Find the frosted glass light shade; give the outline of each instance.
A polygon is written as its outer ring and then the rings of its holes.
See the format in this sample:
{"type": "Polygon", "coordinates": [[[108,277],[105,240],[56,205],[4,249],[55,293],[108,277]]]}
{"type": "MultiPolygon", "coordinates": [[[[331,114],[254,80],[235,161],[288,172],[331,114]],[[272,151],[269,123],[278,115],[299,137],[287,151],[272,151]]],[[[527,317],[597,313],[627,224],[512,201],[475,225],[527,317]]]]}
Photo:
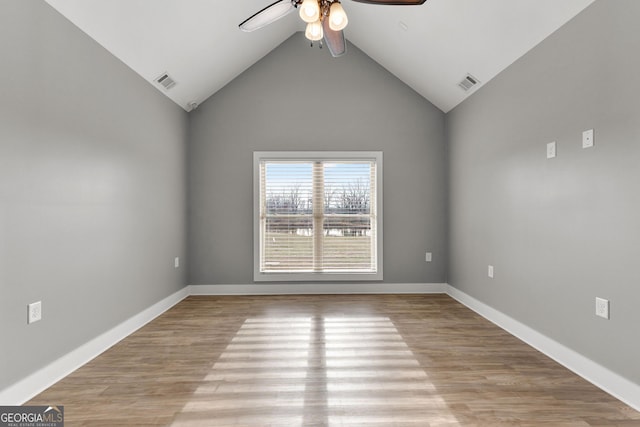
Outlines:
{"type": "Polygon", "coordinates": [[[313,41],[317,41],[323,39],[323,30],[321,22],[319,20],[311,23],[308,23],[306,28],[305,35],[309,40],[313,41]]]}
{"type": "Polygon", "coordinates": [[[320,16],[320,9],[317,0],[305,0],[301,3],[299,14],[301,18],[304,22],[311,23],[319,20],[320,16]]]}
{"type": "Polygon", "coordinates": [[[330,8],[329,19],[329,25],[332,30],[337,31],[341,31],[346,27],[348,23],[348,19],[346,14],[343,8],[340,3],[336,1],[332,4],[330,8]]]}

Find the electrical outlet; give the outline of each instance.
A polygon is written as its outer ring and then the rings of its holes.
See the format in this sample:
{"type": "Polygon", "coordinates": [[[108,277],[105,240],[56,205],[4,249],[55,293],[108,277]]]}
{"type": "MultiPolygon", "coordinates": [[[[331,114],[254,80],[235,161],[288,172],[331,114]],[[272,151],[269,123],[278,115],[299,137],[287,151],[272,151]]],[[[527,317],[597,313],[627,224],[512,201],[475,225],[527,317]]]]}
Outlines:
{"type": "Polygon", "coordinates": [[[174,268],[179,268],[180,264],[180,260],[179,257],[175,257],[174,262],[174,268]]]}
{"type": "Polygon", "coordinates": [[[426,262],[431,262],[432,260],[432,253],[430,252],[426,252],[425,259],[426,262]]]}
{"type": "Polygon", "coordinates": [[[28,305],[28,320],[27,318],[28,324],[30,324],[39,321],[42,317],[42,305],[41,301],[40,301],[29,304],[28,305]]]}
{"type": "Polygon", "coordinates": [[[548,159],[557,157],[556,156],[556,143],[554,140],[553,142],[547,143],[547,157],[548,159]]]}
{"type": "Polygon", "coordinates": [[[590,129],[583,132],[582,147],[585,148],[589,148],[594,146],[594,129],[590,129]]]}
{"type": "Polygon", "coordinates": [[[488,277],[490,278],[494,278],[494,266],[492,265],[488,265],[488,277]]]}
{"type": "Polygon", "coordinates": [[[609,319],[610,318],[609,307],[610,304],[608,300],[602,298],[596,297],[595,300],[595,314],[600,317],[607,319],[609,319]]]}

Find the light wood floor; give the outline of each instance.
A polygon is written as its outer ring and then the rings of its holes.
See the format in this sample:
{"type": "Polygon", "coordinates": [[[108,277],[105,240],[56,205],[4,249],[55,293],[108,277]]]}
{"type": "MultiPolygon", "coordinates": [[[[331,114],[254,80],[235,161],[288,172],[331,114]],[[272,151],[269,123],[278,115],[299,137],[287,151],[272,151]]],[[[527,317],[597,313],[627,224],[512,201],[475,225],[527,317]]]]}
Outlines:
{"type": "Polygon", "coordinates": [[[640,414],[444,295],[414,295],[354,296],[329,296],[190,297],[28,403],[64,405],[66,426],[125,426],[144,425],[201,426],[405,426],[640,426],[640,414]]]}

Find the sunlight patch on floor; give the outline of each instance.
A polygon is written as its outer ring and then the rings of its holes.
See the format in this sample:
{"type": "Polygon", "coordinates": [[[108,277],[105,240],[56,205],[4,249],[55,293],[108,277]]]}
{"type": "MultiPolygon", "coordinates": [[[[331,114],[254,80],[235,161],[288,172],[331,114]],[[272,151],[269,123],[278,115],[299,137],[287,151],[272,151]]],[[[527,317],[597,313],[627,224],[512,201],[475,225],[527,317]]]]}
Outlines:
{"type": "Polygon", "coordinates": [[[437,393],[427,374],[389,317],[342,317],[315,317],[249,318],[243,324],[175,420],[172,426],[227,425],[271,425],[275,426],[318,425],[340,426],[344,425],[423,424],[437,420],[440,424],[457,425],[456,419],[449,410],[446,403],[437,393]]]}

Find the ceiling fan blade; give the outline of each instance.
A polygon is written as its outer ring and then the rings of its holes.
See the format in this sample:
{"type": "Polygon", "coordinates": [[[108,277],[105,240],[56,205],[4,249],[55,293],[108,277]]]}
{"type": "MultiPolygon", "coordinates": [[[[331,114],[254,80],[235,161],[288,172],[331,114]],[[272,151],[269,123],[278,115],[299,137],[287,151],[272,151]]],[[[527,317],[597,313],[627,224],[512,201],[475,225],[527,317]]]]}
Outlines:
{"type": "Polygon", "coordinates": [[[259,11],[238,25],[242,31],[251,32],[261,28],[285,16],[294,10],[295,10],[295,4],[293,0],[278,0],[259,11]]]}
{"type": "Polygon", "coordinates": [[[341,56],[346,53],[346,42],[343,30],[335,31],[330,28],[328,19],[324,19],[322,22],[323,28],[324,40],[325,44],[333,57],[337,57],[341,56]]]}
{"type": "Polygon", "coordinates": [[[420,5],[426,2],[426,0],[352,0],[356,2],[371,4],[388,5],[420,5]]]}

